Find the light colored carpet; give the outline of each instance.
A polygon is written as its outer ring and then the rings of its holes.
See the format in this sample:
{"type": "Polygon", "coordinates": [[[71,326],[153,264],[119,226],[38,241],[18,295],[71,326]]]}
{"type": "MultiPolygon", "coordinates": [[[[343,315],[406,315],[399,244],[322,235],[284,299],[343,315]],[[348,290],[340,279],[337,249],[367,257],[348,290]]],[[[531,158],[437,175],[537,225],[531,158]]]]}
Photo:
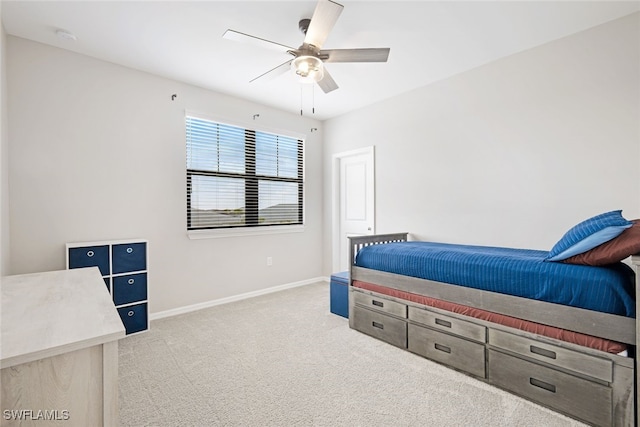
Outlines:
{"type": "Polygon", "coordinates": [[[406,351],[402,350],[350,329],[347,320],[329,312],[329,287],[327,283],[318,283],[152,322],[150,331],[120,340],[119,383],[120,422],[124,426],[487,426],[579,426],[583,424],[406,351]]]}

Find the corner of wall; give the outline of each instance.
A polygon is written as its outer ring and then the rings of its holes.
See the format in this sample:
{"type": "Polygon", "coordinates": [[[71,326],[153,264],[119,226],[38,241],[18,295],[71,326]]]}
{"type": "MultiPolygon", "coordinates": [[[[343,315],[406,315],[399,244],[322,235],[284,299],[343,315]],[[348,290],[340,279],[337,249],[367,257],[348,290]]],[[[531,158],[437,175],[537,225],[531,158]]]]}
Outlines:
{"type": "MultiPolygon", "coordinates": [[[[7,38],[4,26],[0,25],[0,277],[9,274],[10,256],[9,197],[9,178],[8,167],[9,163],[8,148],[8,119],[7,96],[7,71],[6,50],[7,38]]],[[[0,3],[0,24],[2,18],[1,1],[0,3]]]]}

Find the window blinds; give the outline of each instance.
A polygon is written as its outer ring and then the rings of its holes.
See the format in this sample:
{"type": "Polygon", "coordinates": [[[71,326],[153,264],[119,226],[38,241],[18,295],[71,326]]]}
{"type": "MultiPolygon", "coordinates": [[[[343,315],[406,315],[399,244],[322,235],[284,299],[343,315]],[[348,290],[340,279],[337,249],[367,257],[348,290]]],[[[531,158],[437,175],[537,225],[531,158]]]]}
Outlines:
{"type": "Polygon", "coordinates": [[[228,125],[194,117],[186,116],[187,177],[187,222],[188,230],[216,228],[303,224],[303,141],[291,137],[228,125]]]}

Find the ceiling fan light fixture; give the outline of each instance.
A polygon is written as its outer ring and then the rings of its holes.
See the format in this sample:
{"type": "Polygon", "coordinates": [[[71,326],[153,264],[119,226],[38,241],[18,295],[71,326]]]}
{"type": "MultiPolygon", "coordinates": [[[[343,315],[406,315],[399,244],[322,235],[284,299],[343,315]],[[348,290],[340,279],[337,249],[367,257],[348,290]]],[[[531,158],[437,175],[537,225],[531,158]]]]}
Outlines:
{"type": "Polygon", "coordinates": [[[324,76],[324,69],[322,60],[317,57],[309,55],[301,55],[294,59],[291,64],[292,69],[298,77],[300,82],[305,83],[312,83],[319,82],[324,76]]]}

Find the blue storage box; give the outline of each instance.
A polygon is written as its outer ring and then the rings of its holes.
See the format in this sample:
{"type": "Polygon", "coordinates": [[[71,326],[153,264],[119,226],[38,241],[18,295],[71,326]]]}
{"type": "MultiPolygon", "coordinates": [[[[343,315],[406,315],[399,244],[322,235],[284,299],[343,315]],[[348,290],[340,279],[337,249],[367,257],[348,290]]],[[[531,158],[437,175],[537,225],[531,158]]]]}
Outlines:
{"type": "Polygon", "coordinates": [[[349,271],[342,272],[331,275],[330,284],[330,312],[348,319],[349,308],[348,297],[349,271]]]}

